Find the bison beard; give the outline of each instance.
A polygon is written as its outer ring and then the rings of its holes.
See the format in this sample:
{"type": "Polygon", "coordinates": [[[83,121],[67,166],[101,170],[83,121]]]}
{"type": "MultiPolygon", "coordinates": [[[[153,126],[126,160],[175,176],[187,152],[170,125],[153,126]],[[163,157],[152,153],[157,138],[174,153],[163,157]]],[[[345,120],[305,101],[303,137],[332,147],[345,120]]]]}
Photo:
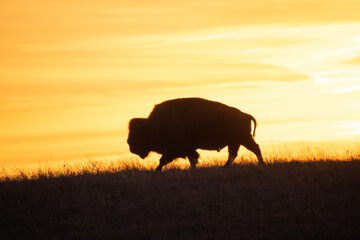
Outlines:
{"type": "Polygon", "coordinates": [[[135,118],[130,120],[129,127],[128,143],[131,152],[138,155],[142,158],[146,158],[151,151],[161,154],[160,163],[156,170],[160,172],[163,166],[177,158],[188,158],[192,167],[195,168],[198,161],[199,155],[197,149],[220,151],[224,147],[228,146],[229,155],[225,167],[229,167],[237,156],[240,145],[244,146],[251,151],[257,156],[259,164],[263,164],[263,158],[259,146],[254,140],[255,132],[257,123],[254,117],[237,109],[221,103],[199,98],[185,98],[181,99],[175,99],[166,101],[155,106],[148,118],[135,118]],[[253,134],[251,134],[251,121],[255,122],[253,134]]]}

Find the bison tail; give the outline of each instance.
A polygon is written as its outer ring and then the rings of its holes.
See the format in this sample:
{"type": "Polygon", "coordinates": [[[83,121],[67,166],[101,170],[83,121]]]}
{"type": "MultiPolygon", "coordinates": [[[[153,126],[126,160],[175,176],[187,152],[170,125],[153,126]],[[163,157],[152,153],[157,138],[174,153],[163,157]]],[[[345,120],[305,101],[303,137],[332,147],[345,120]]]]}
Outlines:
{"type": "Polygon", "coordinates": [[[252,120],[254,123],[254,127],[253,134],[252,135],[254,139],[255,135],[257,124],[256,120],[252,115],[248,114],[248,115],[251,121],[252,120]]]}

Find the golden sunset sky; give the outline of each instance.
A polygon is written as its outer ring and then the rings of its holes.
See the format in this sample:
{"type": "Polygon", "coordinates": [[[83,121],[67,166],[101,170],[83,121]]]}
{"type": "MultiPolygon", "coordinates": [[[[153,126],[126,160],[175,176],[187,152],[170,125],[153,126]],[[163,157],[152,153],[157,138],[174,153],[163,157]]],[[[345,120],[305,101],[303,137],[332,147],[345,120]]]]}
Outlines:
{"type": "Polygon", "coordinates": [[[134,117],[147,117],[155,104],[171,98],[186,97],[202,97],[222,102],[254,115],[259,120],[256,139],[261,145],[273,141],[360,141],[360,0],[233,0],[217,1],[213,0],[169,1],[162,0],[148,1],[98,0],[76,1],[14,0],[2,2],[0,13],[0,164],[35,162],[53,160],[78,159],[87,156],[99,157],[118,156],[129,151],[126,142],[128,120],[134,117]]]}

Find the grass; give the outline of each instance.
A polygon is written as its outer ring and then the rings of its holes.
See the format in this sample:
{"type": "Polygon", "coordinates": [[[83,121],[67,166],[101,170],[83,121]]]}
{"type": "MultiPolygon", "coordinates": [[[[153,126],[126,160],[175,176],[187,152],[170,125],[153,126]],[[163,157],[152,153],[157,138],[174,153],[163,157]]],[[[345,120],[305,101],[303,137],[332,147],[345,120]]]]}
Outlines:
{"type": "MultiPolygon", "coordinates": [[[[159,162],[160,155],[152,153],[145,161],[131,154],[119,156],[117,159],[95,159],[88,155],[83,159],[79,161],[69,162],[47,162],[35,164],[31,164],[31,167],[27,166],[4,167],[0,168],[0,181],[11,180],[22,180],[31,179],[35,180],[39,178],[50,177],[55,177],[71,175],[80,175],[84,173],[88,174],[111,173],[127,170],[152,170],[156,168],[159,162]]],[[[301,162],[316,161],[347,161],[360,159],[360,142],[345,142],[341,144],[328,142],[322,143],[294,142],[292,143],[262,145],[263,155],[266,163],[273,163],[295,161],[301,162]]],[[[221,166],[225,164],[228,155],[226,147],[219,153],[212,151],[203,151],[199,150],[201,157],[199,161],[198,167],[206,167],[221,166]]],[[[257,161],[255,155],[241,147],[238,157],[234,163],[247,164],[255,164],[257,161]]],[[[164,167],[164,170],[175,169],[188,169],[190,166],[188,160],[184,159],[178,159],[164,167]]]]}
{"type": "Polygon", "coordinates": [[[359,227],[359,172],[360,164],[358,160],[343,162],[327,161],[319,162],[297,162],[275,163],[261,167],[251,164],[235,165],[226,170],[220,167],[204,168],[186,171],[178,169],[172,169],[160,174],[147,170],[126,170],[119,172],[112,172],[71,174],[54,177],[50,175],[42,175],[36,179],[8,180],[1,182],[0,219],[0,239],[28,238],[37,239],[98,238],[105,239],[117,238],[124,239],[309,239],[355,239],[360,236],[359,227]]]}
{"type": "Polygon", "coordinates": [[[280,158],[267,156],[268,165],[259,166],[245,154],[228,169],[220,167],[225,160],[220,158],[215,161],[205,158],[198,169],[188,169],[186,164],[180,161],[173,163],[161,173],[156,173],[152,170],[157,161],[144,165],[138,159],[120,159],[121,164],[115,161],[106,164],[101,161],[94,161],[90,159],[83,166],[63,166],[57,169],[43,168],[31,172],[19,169],[17,175],[3,175],[0,182],[0,239],[360,239],[360,159],[356,153],[341,159],[336,159],[327,154],[303,159],[280,158]]]}

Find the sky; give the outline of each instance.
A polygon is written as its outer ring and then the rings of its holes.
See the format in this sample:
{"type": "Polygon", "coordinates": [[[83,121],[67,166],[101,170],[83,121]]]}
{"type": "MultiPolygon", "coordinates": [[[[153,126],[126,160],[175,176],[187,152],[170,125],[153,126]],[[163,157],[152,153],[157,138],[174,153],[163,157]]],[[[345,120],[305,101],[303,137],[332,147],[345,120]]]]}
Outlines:
{"type": "Polygon", "coordinates": [[[154,105],[168,99],[182,97],[203,97],[236,107],[255,116],[258,122],[256,139],[260,144],[277,141],[360,141],[360,2],[356,0],[263,0],[241,1],[236,0],[148,1],[97,0],[75,1],[14,0],[1,3],[0,16],[0,165],[57,160],[118,156],[129,152],[126,142],[128,122],[132,117],[147,117],[154,105]]]}

